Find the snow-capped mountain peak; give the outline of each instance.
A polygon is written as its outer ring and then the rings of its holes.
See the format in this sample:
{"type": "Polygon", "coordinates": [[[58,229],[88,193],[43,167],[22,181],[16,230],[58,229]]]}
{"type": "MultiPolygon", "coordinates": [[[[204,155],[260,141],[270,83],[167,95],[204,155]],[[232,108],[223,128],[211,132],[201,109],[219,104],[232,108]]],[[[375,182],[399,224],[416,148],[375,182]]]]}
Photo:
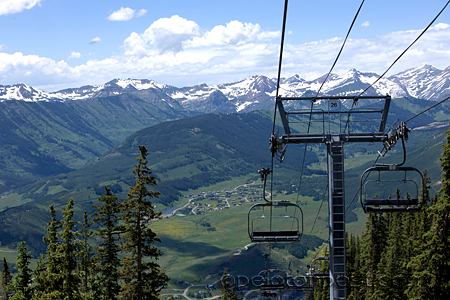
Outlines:
{"type": "Polygon", "coordinates": [[[105,84],[105,87],[114,85],[114,84],[121,87],[122,89],[133,88],[137,90],[145,90],[151,88],[161,89],[165,87],[165,85],[156,83],[156,82],[152,80],[148,80],[144,79],[145,80],[127,79],[115,79],[105,84]]]}
{"type": "MultiPolygon", "coordinates": [[[[0,101],[12,100],[35,101],[52,101],[85,100],[131,93],[141,93],[151,89],[157,90],[164,99],[171,99],[179,104],[186,110],[201,110],[208,106],[207,111],[222,112],[245,111],[260,109],[272,109],[274,97],[276,95],[277,79],[259,75],[253,75],[236,82],[216,85],[203,84],[189,87],[180,88],[158,83],[152,80],[142,79],[116,79],[99,86],[87,86],[62,90],[57,92],[48,93],[21,83],[10,86],[0,86],[0,101]]],[[[384,95],[388,94],[395,98],[411,96],[417,98],[436,101],[450,95],[450,66],[442,71],[428,64],[417,68],[410,69],[387,78],[382,78],[366,92],[366,95],[384,95]]],[[[319,96],[345,96],[358,95],[378,79],[380,75],[370,72],[361,72],[355,69],[351,69],[343,74],[330,74],[327,79],[326,74],[308,82],[297,75],[281,79],[279,95],[287,97],[315,96],[320,89],[319,96]],[[326,78],[326,82],[321,86],[326,78]]]]}
{"type": "Polygon", "coordinates": [[[52,99],[51,94],[35,88],[31,87],[24,83],[20,83],[10,86],[0,86],[0,101],[9,100],[37,101],[44,100],[48,100],[52,99]]]}

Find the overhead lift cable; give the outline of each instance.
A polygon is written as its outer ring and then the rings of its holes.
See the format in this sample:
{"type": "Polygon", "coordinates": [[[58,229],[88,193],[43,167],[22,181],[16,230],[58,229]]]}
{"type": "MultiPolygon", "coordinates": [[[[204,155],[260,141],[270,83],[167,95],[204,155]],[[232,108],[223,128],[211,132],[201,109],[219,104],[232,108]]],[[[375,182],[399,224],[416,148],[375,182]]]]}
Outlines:
{"type": "Polygon", "coordinates": [[[359,96],[361,96],[365,93],[382,78],[407,51],[420,39],[423,35],[432,25],[445,9],[448,5],[450,2],[450,0],[449,0],[442,9],[430,23],[414,41],[403,51],[391,65],[379,78],[362,92],[359,96]]]}
{"type": "Polygon", "coordinates": [[[330,75],[336,64],[342,52],[347,40],[350,33],[358,16],[361,9],[363,5],[365,0],[363,0],[361,3],[359,8],[355,16],[345,38],[343,43],[337,56],[330,70],[322,84],[317,92],[316,97],[317,98],[322,88],[330,75]]]}
{"type": "Polygon", "coordinates": [[[406,123],[418,116],[433,108],[442,103],[448,100],[449,98],[450,100],[450,96],[448,96],[448,97],[442,100],[435,104],[423,111],[419,113],[405,121],[403,122],[406,123]]]}
{"type": "Polygon", "coordinates": [[[327,184],[320,206],[315,219],[312,227],[310,233],[307,238],[304,249],[308,250],[307,249],[307,247],[309,240],[310,236],[311,236],[313,231],[315,227],[315,224],[318,218],[323,204],[327,193],[328,188],[328,184],[327,184]]]}
{"type": "MultiPolygon", "coordinates": [[[[365,0],[363,0],[360,5],[356,13],[352,22],[345,38],[338,54],[331,68],[326,77],[322,83],[316,94],[315,98],[318,97],[321,90],[328,78],[332,72],[342,52],[351,31],[360,12],[365,0]]],[[[299,202],[299,198],[303,174],[306,155],[308,143],[306,143],[304,147],[303,159],[297,194],[297,203],[299,202]]],[[[325,199],[323,198],[321,203],[317,214],[312,226],[311,232],[307,239],[305,245],[305,249],[307,249],[310,234],[311,235],[317,221],[322,205],[325,199]]],[[[310,112],[307,134],[310,131],[311,119],[312,114],[310,112]]],[[[315,99],[311,103],[311,111],[312,113],[313,106],[315,99]]],[[[328,189],[328,185],[327,184],[324,194],[325,198],[326,192],[328,189]]]]}
{"type": "MultiPolygon", "coordinates": [[[[363,5],[365,0],[363,0],[360,5],[356,14],[355,15],[350,27],[338,54],[331,68],[326,77],[322,83],[316,94],[314,98],[318,97],[321,90],[328,78],[332,72],[342,52],[347,40],[356,20],[363,5]]],[[[303,173],[306,154],[308,143],[306,143],[304,148],[304,152],[301,171],[299,184],[298,188],[297,201],[298,202],[299,195],[301,184],[303,173]]],[[[310,130],[311,118],[312,114],[310,114],[309,119],[307,132],[308,134],[310,130]]],[[[312,112],[313,104],[315,101],[314,99],[311,103],[311,110],[312,112]]]]}
{"type": "MultiPolygon", "coordinates": [[[[284,46],[285,31],[286,25],[287,16],[288,0],[285,0],[283,19],[281,41],[279,58],[278,73],[277,79],[276,98],[274,99],[278,99],[280,86],[281,76],[282,58],[284,46]]],[[[271,142],[271,150],[272,154],[271,167],[273,172],[274,166],[273,161],[275,153],[276,153],[276,149],[274,149],[275,145],[273,144],[274,142],[275,128],[276,122],[277,104],[275,100],[274,116],[273,119],[273,124],[271,142]]],[[[272,200],[273,182],[273,173],[272,171],[271,178],[271,198],[272,200]]]]}
{"type": "MultiPolygon", "coordinates": [[[[278,70],[277,86],[276,91],[276,98],[278,98],[280,84],[281,76],[282,57],[284,45],[285,29],[286,25],[287,11],[288,0],[285,0],[284,14],[283,17],[282,33],[280,50],[278,70]]],[[[273,195],[273,177],[274,161],[274,157],[277,151],[274,143],[275,139],[274,137],[275,131],[275,124],[277,109],[276,100],[275,105],[273,121],[272,136],[270,142],[271,142],[271,146],[270,150],[272,155],[271,156],[271,169],[268,170],[268,173],[271,173],[271,182],[270,202],[272,201],[273,195]]],[[[270,230],[272,230],[272,223],[270,220],[270,230]]],[[[263,198],[267,201],[265,198],[265,189],[264,187],[264,192],[263,198]]],[[[272,206],[270,212],[270,216],[272,216],[272,206]]],[[[265,182],[263,186],[265,187],[265,182]]]]}
{"type": "Polygon", "coordinates": [[[384,73],[356,97],[348,113],[348,116],[346,124],[344,129],[344,133],[347,129],[347,127],[349,122],[350,114],[356,103],[356,100],[364,94],[380,80],[384,77],[384,76],[395,64],[422,36],[431,26],[445,9],[448,5],[450,2],[450,0],[449,0],[442,9],[430,23],[414,41],[405,49],[389,67],[384,73]]]}
{"type": "MultiPolygon", "coordinates": [[[[282,57],[284,45],[284,41],[286,24],[287,14],[288,0],[285,0],[284,13],[283,19],[282,32],[280,50],[279,60],[278,73],[277,81],[276,98],[277,99],[279,95],[279,92],[281,77],[282,57]]],[[[274,116],[274,120],[272,134],[276,133],[275,132],[275,123],[277,107],[276,102],[275,103],[274,116]]]]}

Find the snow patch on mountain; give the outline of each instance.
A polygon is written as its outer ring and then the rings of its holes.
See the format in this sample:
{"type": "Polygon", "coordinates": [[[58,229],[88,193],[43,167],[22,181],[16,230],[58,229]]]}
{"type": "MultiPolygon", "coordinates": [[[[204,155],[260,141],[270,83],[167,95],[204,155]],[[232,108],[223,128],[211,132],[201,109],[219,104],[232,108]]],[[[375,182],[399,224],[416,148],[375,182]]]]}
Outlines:
{"type": "MultiPolygon", "coordinates": [[[[207,104],[210,109],[229,109],[239,112],[272,107],[277,90],[277,79],[258,75],[254,75],[234,83],[211,85],[204,84],[189,87],[179,88],[158,83],[152,80],[142,79],[115,79],[103,85],[72,88],[50,93],[39,90],[22,83],[11,86],[0,86],[0,101],[12,100],[35,101],[55,101],[86,100],[129,93],[139,93],[150,89],[154,89],[167,100],[179,105],[188,110],[203,110],[207,104]]],[[[286,78],[281,78],[280,83],[279,95],[285,97],[315,97],[320,90],[319,97],[328,96],[357,96],[367,89],[364,95],[390,95],[394,98],[411,97],[436,101],[450,95],[450,66],[442,71],[430,65],[426,65],[421,67],[410,69],[387,78],[378,79],[379,75],[369,72],[362,72],[352,69],[340,75],[330,73],[324,85],[325,75],[309,82],[296,75],[286,78]]]]}
{"type": "Polygon", "coordinates": [[[124,89],[131,87],[132,87],[138,90],[145,90],[151,88],[161,89],[165,87],[165,85],[156,83],[152,80],[143,80],[123,79],[119,79],[115,81],[113,81],[113,82],[124,89]]]}

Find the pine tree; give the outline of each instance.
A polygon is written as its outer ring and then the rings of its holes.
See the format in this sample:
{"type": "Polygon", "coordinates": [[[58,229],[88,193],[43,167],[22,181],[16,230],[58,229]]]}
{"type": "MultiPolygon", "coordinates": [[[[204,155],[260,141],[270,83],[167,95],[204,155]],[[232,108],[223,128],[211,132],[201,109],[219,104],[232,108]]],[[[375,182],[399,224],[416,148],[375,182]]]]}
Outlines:
{"type": "Polygon", "coordinates": [[[353,282],[350,282],[351,278],[354,278],[356,270],[354,269],[355,265],[356,253],[356,237],[351,234],[349,235],[347,231],[346,234],[346,275],[348,279],[348,281],[346,287],[346,292],[347,296],[351,294],[354,288],[354,286],[353,282]]]}
{"type": "Polygon", "coordinates": [[[43,264],[45,260],[41,259],[38,266],[39,270],[36,279],[36,290],[33,296],[34,299],[63,299],[72,300],[81,299],[80,289],[81,281],[81,275],[77,268],[77,257],[80,251],[80,243],[77,237],[77,233],[74,229],[77,222],[73,220],[74,212],[74,203],[73,199],[69,199],[67,206],[62,208],[63,221],[56,221],[56,213],[52,205],[50,209],[52,220],[47,228],[47,235],[43,238],[47,245],[47,252],[44,258],[47,260],[46,266],[43,264]]]}
{"type": "Polygon", "coordinates": [[[45,284],[48,280],[49,279],[45,276],[48,274],[47,271],[47,267],[45,255],[40,255],[39,259],[38,259],[36,267],[33,273],[33,275],[34,281],[33,279],[34,287],[34,295],[33,299],[43,299],[42,295],[44,295],[46,289],[45,288],[45,284]]]}
{"type": "Polygon", "coordinates": [[[380,261],[382,252],[383,252],[386,241],[387,234],[386,234],[388,223],[384,215],[382,214],[377,214],[373,213],[368,216],[366,223],[366,227],[361,239],[361,262],[362,269],[365,279],[365,283],[360,291],[361,298],[371,299],[377,285],[376,277],[377,267],[380,261]]]}
{"type": "Polygon", "coordinates": [[[32,286],[31,288],[32,272],[29,266],[32,256],[27,250],[26,244],[21,237],[21,242],[19,243],[18,250],[17,263],[15,267],[18,272],[17,276],[13,282],[12,289],[15,294],[11,299],[18,300],[28,300],[32,299],[33,291],[32,286]]]}
{"type": "Polygon", "coordinates": [[[60,290],[62,286],[62,276],[60,272],[60,268],[62,264],[61,256],[59,252],[60,246],[60,242],[58,238],[58,232],[61,227],[61,222],[56,219],[56,213],[54,206],[50,206],[51,221],[48,223],[47,232],[43,239],[47,246],[47,251],[45,255],[40,257],[35,273],[35,289],[33,299],[61,299],[62,297],[60,290]]]}
{"type": "Polygon", "coordinates": [[[9,272],[9,267],[7,263],[6,258],[4,258],[2,268],[2,279],[0,295],[1,298],[6,300],[10,298],[9,296],[9,292],[12,281],[12,276],[10,270],[9,272]]]}
{"type": "Polygon", "coordinates": [[[100,295],[99,289],[100,289],[98,281],[96,277],[96,271],[95,267],[96,262],[96,258],[94,254],[94,249],[89,243],[89,239],[93,236],[93,232],[90,228],[92,224],[91,220],[90,222],[86,210],[83,216],[83,222],[79,233],[80,235],[80,243],[81,245],[79,255],[80,260],[79,267],[82,271],[80,291],[84,299],[99,299],[100,295]]]}
{"type": "Polygon", "coordinates": [[[350,286],[350,289],[347,295],[347,300],[353,300],[360,299],[360,295],[362,288],[366,283],[365,279],[365,275],[363,272],[361,258],[361,251],[360,240],[359,236],[356,236],[355,245],[355,249],[353,263],[353,274],[350,276],[348,276],[348,286],[350,286]]]}
{"type": "Polygon", "coordinates": [[[402,215],[398,213],[392,213],[387,216],[389,221],[388,236],[387,242],[384,250],[381,255],[380,261],[377,268],[376,277],[377,286],[373,294],[373,299],[386,299],[401,300],[406,298],[404,291],[407,286],[405,270],[403,263],[404,258],[403,254],[401,233],[402,229],[401,224],[401,219],[402,215]]]}
{"type": "Polygon", "coordinates": [[[411,256],[411,258],[407,265],[407,268],[410,274],[409,284],[406,292],[410,299],[424,299],[428,289],[427,284],[428,286],[427,266],[428,262],[422,254],[426,249],[427,240],[424,241],[425,233],[429,231],[431,227],[430,219],[428,215],[429,205],[432,202],[429,194],[430,184],[431,183],[430,179],[427,175],[426,169],[423,173],[423,183],[421,187],[421,210],[416,215],[414,236],[410,245],[411,249],[409,252],[411,256]]]}
{"type": "Polygon", "coordinates": [[[120,250],[118,245],[120,228],[118,227],[120,210],[117,196],[112,194],[110,189],[105,186],[105,194],[98,198],[99,202],[103,205],[92,206],[97,209],[97,212],[93,214],[94,222],[100,225],[95,235],[100,238],[101,241],[96,248],[99,257],[97,270],[99,273],[99,280],[101,283],[101,288],[103,299],[117,299],[120,290],[119,277],[119,266],[120,260],[118,256],[120,250]]]}
{"type": "Polygon", "coordinates": [[[423,241],[425,244],[422,252],[412,259],[410,266],[415,270],[413,277],[418,283],[408,289],[408,294],[411,299],[450,299],[450,260],[449,256],[450,250],[450,129],[447,133],[447,142],[443,145],[444,149],[441,159],[442,175],[442,186],[435,201],[432,202],[428,210],[428,214],[431,221],[431,225],[430,230],[423,235],[423,241]]]}
{"type": "Polygon", "coordinates": [[[223,300],[240,300],[243,298],[242,297],[236,294],[234,287],[234,283],[231,278],[227,273],[225,269],[222,277],[221,280],[221,292],[220,299],[223,300]]]}
{"type": "MultiPolygon", "coordinates": [[[[326,276],[325,276],[321,278],[314,278],[314,300],[324,300],[329,299],[330,295],[330,279],[326,276]]],[[[316,270],[314,271],[319,273],[328,274],[329,272],[329,260],[319,260],[320,264],[317,266],[315,266],[316,270]]],[[[324,257],[329,257],[329,250],[327,246],[324,251],[324,257]]]]}
{"type": "Polygon", "coordinates": [[[81,277],[79,272],[77,272],[77,256],[80,251],[80,244],[77,238],[77,233],[73,230],[77,222],[73,220],[74,212],[73,205],[74,207],[74,202],[72,198],[68,202],[67,207],[63,207],[63,220],[61,221],[62,231],[58,232],[62,242],[60,247],[61,253],[60,252],[61,260],[61,272],[63,281],[62,290],[65,299],[81,299],[79,288],[81,284],[81,277]]]}
{"type": "Polygon", "coordinates": [[[149,190],[148,186],[156,185],[156,181],[147,165],[146,158],[148,154],[148,150],[143,146],[138,146],[141,154],[137,159],[137,163],[133,172],[135,175],[135,186],[130,187],[128,196],[121,206],[122,220],[124,224],[124,230],[122,247],[122,251],[129,255],[123,258],[121,263],[122,267],[121,274],[124,284],[121,288],[120,295],[120,299],[157,299],[160,292],[167,283],[169,279],[165,273],[155,261],[163,254],[153,245],[155,241],[161,241],[150,228],[150,224],[153,219],[158,218],[160,214],[155,212],[153,205],[150,199],[158,197],[159,193],[149,190]],[[145,261],[144,258],[151,258],[145,261]]]}

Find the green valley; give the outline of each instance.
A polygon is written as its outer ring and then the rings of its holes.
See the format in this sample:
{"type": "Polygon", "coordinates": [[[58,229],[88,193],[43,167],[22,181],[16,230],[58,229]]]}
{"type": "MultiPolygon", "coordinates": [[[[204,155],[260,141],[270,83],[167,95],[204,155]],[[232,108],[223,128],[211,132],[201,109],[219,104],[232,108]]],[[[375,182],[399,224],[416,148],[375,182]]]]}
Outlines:
{"type": "MultiPolygon", "coordinates": [[[[67,151],[53,150],[61,154],[55,162],[67,161],[51,176],[34,176],[39,180],[2,193],[0,220],[3,225],[0,240],[4,249],[15,249],[19,240],[23,236],[35,258],[46,249],[41,237],[45,234],[45,225],[50,218],[48,207],[54,204],[58,211],[71,197],[75,201],[76,220],[81,220],[82,212],[93,213],[92,205],[103,192],[103,186],[107,186],[123,200],[134,180],[132,170],[139,152],[138,145],[145,145],[151,154],[147,159],[158,184],[154,189],[162,194],[153,200],[157,210],[164,211],[175,206],[179,208],[174,215],[154,222],[151,226],[163,242],[157,245],[164,253],[159,262],[171,278],[170,287],[182,287],[177,280],[194,284],[210,283],[218,279],[220,271],[226,268],[232,273],[249,276],[258,272],[264,267],[263,253],[267,250],[261,245],[250,245],[247,229],[247,213],[252,204],[261,201],[262,185],[257,172],[261,167],[271,167],[269,136],[272,129],[272,111],[258,111],[242,114],[208,114],[187,118],[188,114],[171,116],[180,120],[167,121],[152,119],[153,125],[147,128],[141,118],[126,116],[135,123],[122,132],[114,130],[128,119],[110,120],[105,111],[122,106],[104,102],[105,113],[98,117],[104,123],[95,130],[83,119],[75,138],[81,142],[68,144],[84,149],[80,145],[96,140],[90,147],[94,150],[71,160],[72,166],[63,156],[69,157],[74,150],[67,151]],[[94,138],[100,131],[107,138],[94,138]],[[134,132],[133,127],[144,127],[134,132]]],[[[298,202],[304,213],[304,237],[298,248],[274,246],[277,260],[293,263],[292,267],[304,274],[307,261],[328,238],[328,215],[325,190],[327,184],[325,147],[321,145],[307,146],[305,168],[300,182],[304,145],[289,147],[283,164],[274,164],[273,190],[274,198],[298,202]]],[[[415,166],[421,170],[427,169],[434,186],[439,188],[439,167],[438,158],[441,152],[448,120],[437,110],[417,118],[408,125],[413,128],[407,146],[407,164],[415,166]]],[[[347,213],[347,231],[361,235],[366,217],[361,208],[357,194],[360,174],[372,165],[382,147],[378,144],[366,145],[353,144],[345,146],[346,201],[350,208],[347,213]]],[[[420,107],[425,108],[428,102],[415,100],[413,113],[398,100],[399,105],[394,101],[391,108],[391,124],[397,117],[412,116],[420,107]]],[[[401,144],[380,161],[399,161],[403,160],[401,144]]],[[[44,149],[46,144],[64,146],[62,141],[34,146],[44,149]]],[[[78,128],[64,123],[61,117],[59,128],[78,128]]],[[[305,129],[300,125],[295,129],[300,132],[305,129]]]]}

